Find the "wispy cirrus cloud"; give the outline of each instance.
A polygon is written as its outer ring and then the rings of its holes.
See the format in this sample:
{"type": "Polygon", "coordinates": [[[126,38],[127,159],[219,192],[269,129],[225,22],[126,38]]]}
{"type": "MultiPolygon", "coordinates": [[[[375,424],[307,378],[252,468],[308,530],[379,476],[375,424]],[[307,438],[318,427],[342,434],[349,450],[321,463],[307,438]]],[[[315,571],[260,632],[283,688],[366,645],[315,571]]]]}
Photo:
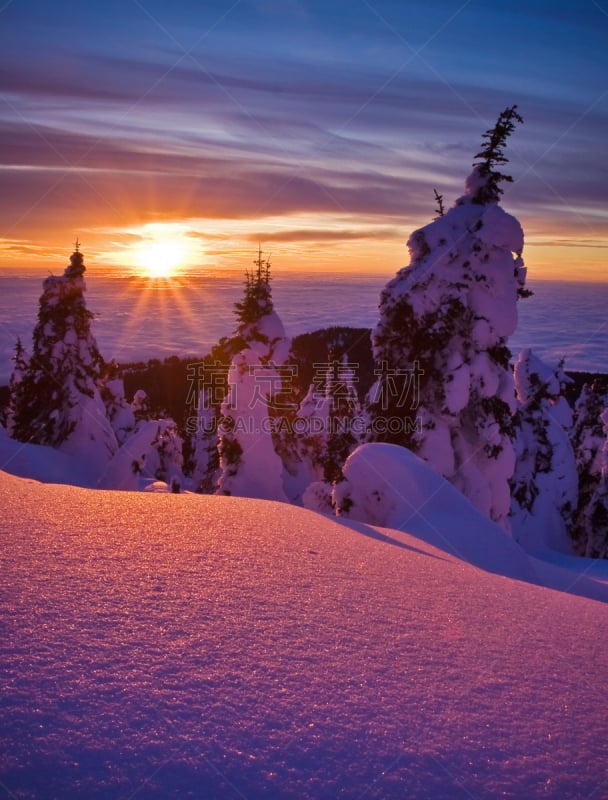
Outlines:
{"type": "Polygon", "coordinates": [[[608,96],[603,95],[607,62],[603,39],[608,21],[573,0],[558,8],[516,1],[509,10],[443,0],[397,4],[379,0],[370,9],[366,4],[306,2],[276,5],[263,0],[241,3],[231,14],[220,0],[174,4],[145,0],[140,3],[78,4],[50,4],[37,0],[21,0],[3,14],[6,45],[0,70],[0,167],[5,188],[0,198],[0,235],[42,242],[81,227],[94,232],[171,219],[249,220],[252,233],[260,220],[286,218],[271,235],[281,238],[297,232],[288,219],[297,214],[317,214],[317,241],[330,242],[333,215],[348,218],[342,232],[354,242],[373,241],[376,222],[382,218],[387,233],[399,224],[415,227],[433,216],[433,188],[443,193],[448,204],[458,196],[483,132],[503,107],[517,101],[526,121],[509,145],[510,169],[516,182],[508,187],[507,204],[536,230],[583,227],[587,238],[605,233],[604,133],[608,122],[608,96]]]}

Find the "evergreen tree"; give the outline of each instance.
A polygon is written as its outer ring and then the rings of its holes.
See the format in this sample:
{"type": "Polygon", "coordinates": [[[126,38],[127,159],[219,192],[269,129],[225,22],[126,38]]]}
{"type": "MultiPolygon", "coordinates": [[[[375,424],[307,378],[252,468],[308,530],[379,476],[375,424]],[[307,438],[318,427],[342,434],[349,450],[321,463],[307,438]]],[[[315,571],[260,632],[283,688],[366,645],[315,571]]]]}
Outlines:
{"type": "Polygon", "coordinates": [[[361,409],[355,385],[355,376],[347,361],[346,355],[341,360],[331,359],[326,377],[326,397],[329,401],[329,432],[324,460],[324,480],[330,484],[342,478],[341,469],[350,454],[359,442],[353,428],[355,419],[361,419],[361,409]]]}
{"type": "Polygon", "coordinates": [[[98,388],[104,364],[91,330],[92,313],[87,309],[85,301],[84,261],[78,241],[63,276],[51,276],[45,279],[39,305],[38,321],[33,333],[33,344],[31,357],[19,385],[19,390],[13,398],[12,435],[17,440],[52,446],[80,455],[87,456],[90,461],[102,464],[116,451],[117,443],[106,413],[98,388]]]}
{"type": "Polygon", "coordinates": [[[278,365],[285,363],[289,352],[289,345],[282,322],[274,309],[270,280],[270,260],[264,258],[260,247],[258,257],[254,262],[255,270],[245,272],[244,297],[235,304],[237,327],[235,334],[242,347],[248,347],[254,350],[264,364],[272,362],[278,365]]]}
{"type": "Polygon", "coordinates": [[[218,448],[220,463],[220,470],[217,493],[271,500],[287,501],[283,486],[283,466],[274,446],[268,409],[273,375],[271,368],[263,365],[254,351],[246,348],[234,358],[229,374],[230,391],[222,404],[222,415],[218,448]]]}
{"type": "Polygon", "coordinates": [[[435,188],[434,190],[434,196],[437,203],[437,206],[435,210],[435,215],[436,213],[435,219],[444,216],[445,212],[445,209],[443,195],[439,194],[435,188]]]}
{"type": "Polygon", "coordinates": [[[136,424],[133,406],[126,400],[123,380],[115,374],[115,368],[109,368],[103,377],[100,386],[101,396],[105,406],[107,415],[119,445],[122,445],[133,432],[136,424]]]}
{"type": "Polygon", "coordinates": [[[273,306],[270,284],[270,260],[262,258],[261,246],[258,252],[258,258],[253,262],[256,270],[247,270],[245,274],[245,286],[244,297],[239,301],[235,303],[236,314],[239,325],[238,329],[239,333],[259,321],[263,316],[272,312],[273,306]]]}
{"type": "Polygon", "coordinates": [[[219,464],[217,420],[218,416],[212,402],[212,388],[203,388],[199,394],[197,406],[197,425],[193,440],[193,456],[192,483],[195,491],[199,493],[210,494],[216,492],[217,486],[219,464]]]}
{"type": "Polygon", "coordinates": [[[518,405],[515,421],[516,439],[516,463],[512,480],[512,528],[514,538],[530,551],[538,550],[548,545],[563,552],[572,552],[568,533],[576,501],[578,488],[574,455],[567,432],[572,422],[571,411],[564,397],[564,391],[568,381],[561,364],[556,368],[550,367],[526,349],[520,353],[514,371],[518,405]]]}
{"type": "Polygon", "coordinates": [[[585,384],[576,403],[571,438],[576,460],[579,483],[578,501],[574,516],[571,532],[576,552],[582,556],[593,557],[608,549],[604,543],[606,536],[605,527],[603,532],[600,518],[602,505],[601,498],[605,491],[605,478],[602,472],[606,458],[606,443],[608,439],[605,424],[605,412],[608,407],[608,393],[594,382],[592,385],[585,384]]]}
{"type": "Polygon", "coordinates": [[[142,388],[135,391],[131,405],[136,423],[136,427],[138,427],[139,423],[151,420],[153,416],[152,408],[150,399],[147,393],[142,388]]]}
{"type": "Polygon", "coordinates": [[[27,354],[24,349],[20,338],[18,337],[15,348],[15,353],[13,357],[14,366],[9,383],[9,402],[6,414],[6,427],[10,437],[15,438],[14,434],[15,426],[15,417],[19,408],[23,407],[25,400],[23,396],[23,380],[28,371],[29,361],[27,354]]]}
{"type": "Polygon", "coordinates": [[[276,450],[280,445],[279,437],[273,433],[273,421],[278,415],[275,407],[276,399],[281,395],[283,379],[280,368],[288,358],[290,346],[282,323],[273,306],[270,282],[270,262],[263,259],[260,247],[253,272],[247,272],[243,300],[235,304],[237,319],[236,341],[242,349],[233,358],[228,377],[229,391],[222,404],[218,440],[219,462],[218,493],[281,500],[287,500],[283,487],[283,463],[276,450]]]}
{"type": "Polygon", "coordinates": [[[158,462],[152,468],[149,462],[147,466],[148,470],[153,469],[156,478],[167,483],[173,493],[179,493],[184,484],[183,467],[183,440],[179,434],[177,425],[173,419],[165,418],[147,424],[157,424],[157,432],[150,446],[156,451],[158,462]]]}
{"type": "Polygon", "coordinates": [[[160,481],[166,483],[171,492],[180,492],[184,485],[183,466],[183,443],[174,420],[170,418],[139,420],[134,430],[109,462],[99,482],[99,488],[127,490],[131,491],[146,490],[153,482],[160,481]]]}
{"type": "Polygon", "coordinates": [[[583,555],[590,558],[608,559],[608,409],[605,409],[601,416],[605,438],[600,457],[600,473],[598,483],[584,512],[585,548],[583,555]]]}
{"type": "Polygon", "coordinates": [[[514,467],[513,435],[514,389],[507,343],[517,324],[517,297],[524,285],[526,271],[522,262],[523,234],[520,224],[498,206],[496,188],[501,179],[492,166],[503,161],[501,146],[513,127],[514,109],[501,113],[482,165],[476,166],[466,183],[465,193],[454,206],[425,227],[413,233],[408,242],[412,261],[383,290],[380,301],[380,319],[371,336],[378,380],[368,395],[367,410],[370,420],[370,440],[392,442],[410,448],[459,488],[482,511],[507,528],[510,503],[509,481],[514,467]]]}
{"type": "Polygon", "coordinates": [[[507,108],[500,114],[494,127],[483,134],[484,143],[480,152],[476,154],[475,159],[481,159],[474,163],[474,181],[476,185],[471,202],[483,205],[489,203],[499,202],[501,195],[505,192],[500,183],[513,181],[512,176],[499,171],[508,160],[503,152],[508,138],[515,129],[516,123],[524,123],[517,110],[517,105],[507,108]]]}
{"type": "Polygon", "coordinates": [[[331,398],[327,398],[326,387],[322,393],[313,382],[298,408],[296,420],[298,420],[295,446],[301,465],[300,470],[303,474],[300,480],[304,488],[311,483],[325,480],[331,410],[331,398]]]}

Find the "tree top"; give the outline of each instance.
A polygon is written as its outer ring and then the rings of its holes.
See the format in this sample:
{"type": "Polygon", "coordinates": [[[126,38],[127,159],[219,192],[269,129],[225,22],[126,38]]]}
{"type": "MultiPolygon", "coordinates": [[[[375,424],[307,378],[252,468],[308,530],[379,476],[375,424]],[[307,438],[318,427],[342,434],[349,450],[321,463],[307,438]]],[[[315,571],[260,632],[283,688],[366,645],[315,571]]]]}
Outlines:
{"type": "Polygon", "coordinates": [[[500,184],[504,182],[512,182],[512,177],[500,171],[499,167],[508,162],[504,149],[507,139],[515,129],[517,123],[523,123],[523,118],[517,111],[517,104],[505,109],[500,113],[494,126],[483,134],[482,148],[475,156],[473,166],[482,179],[473,197],[473,203],[483,204],[491,202],[498,202],[504,191],[500,184]]]}

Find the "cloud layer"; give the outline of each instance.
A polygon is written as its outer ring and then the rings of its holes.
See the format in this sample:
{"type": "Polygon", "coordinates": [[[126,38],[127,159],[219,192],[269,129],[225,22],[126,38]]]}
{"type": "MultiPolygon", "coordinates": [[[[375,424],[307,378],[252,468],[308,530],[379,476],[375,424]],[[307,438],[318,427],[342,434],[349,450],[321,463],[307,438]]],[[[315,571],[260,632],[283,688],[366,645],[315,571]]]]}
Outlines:
{"type": "Polygon", "coordinates": [[[434,187],[450,201],[458,195],[483,132],[505,106],[517,102],[526,121],[508,147],[515,184],[509,187],[505,204],[519,216],[533,241],[551,247],[556,238],[607,246],[605,133],[608,113],[606,38],[608,19],[600,4],[568,0],[557,8],[543,0],[510,3],[508,11],[475,2],[340,2],[250,0],[170,4],[149,0],[49,4],[40,0],[21,0],[5,7],[0,16],[5,42],[0,73],[0,167],[4,183],[0,199],[0,238],[53,250],[72,240],[74,231],[84,231],[90,247],[101,253],[112,247],[108,230],[120,234],[151,221],[191,221],[194,232],[207,220],[232,235],[236,249],[257,238],[262,229],[270,242],[372,244],[384,230],[388,241],[402,241],[410,229],[432,217],[434,187]]]}

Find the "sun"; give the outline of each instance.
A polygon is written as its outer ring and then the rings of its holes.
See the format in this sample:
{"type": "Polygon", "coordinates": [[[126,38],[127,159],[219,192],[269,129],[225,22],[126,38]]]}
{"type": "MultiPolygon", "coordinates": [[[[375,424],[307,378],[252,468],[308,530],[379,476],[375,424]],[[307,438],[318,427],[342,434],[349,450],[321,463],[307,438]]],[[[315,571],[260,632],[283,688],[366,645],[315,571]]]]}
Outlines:
{"type": "Polygon", "coordinates": [[[160,241],[143,246],[139,251],[137,255],[138,267],[143,274],[150,278],[170,278],[178,271],[183,262],[183,247],[174,242],[164,242],[160,241]]]}
{"type": "Polygon", "coordinates": [[[161,239],[142,244],[133,255],[134,264],[140,274],[152,278],[169,278],[175,275],[188,260],[185,245],[178,240],[161,239]]]}
{"type": "Polygon", "coordinates": [[[140,242],[129,249],[128,258],[131,265],[136,273],[144,278],[168,280],[177,276],[189,268],[201,263],[202,255],[200,248],[191,238],[178,231],[162,231],[157,225],[154,231],[148,230],[140,242]]]}

